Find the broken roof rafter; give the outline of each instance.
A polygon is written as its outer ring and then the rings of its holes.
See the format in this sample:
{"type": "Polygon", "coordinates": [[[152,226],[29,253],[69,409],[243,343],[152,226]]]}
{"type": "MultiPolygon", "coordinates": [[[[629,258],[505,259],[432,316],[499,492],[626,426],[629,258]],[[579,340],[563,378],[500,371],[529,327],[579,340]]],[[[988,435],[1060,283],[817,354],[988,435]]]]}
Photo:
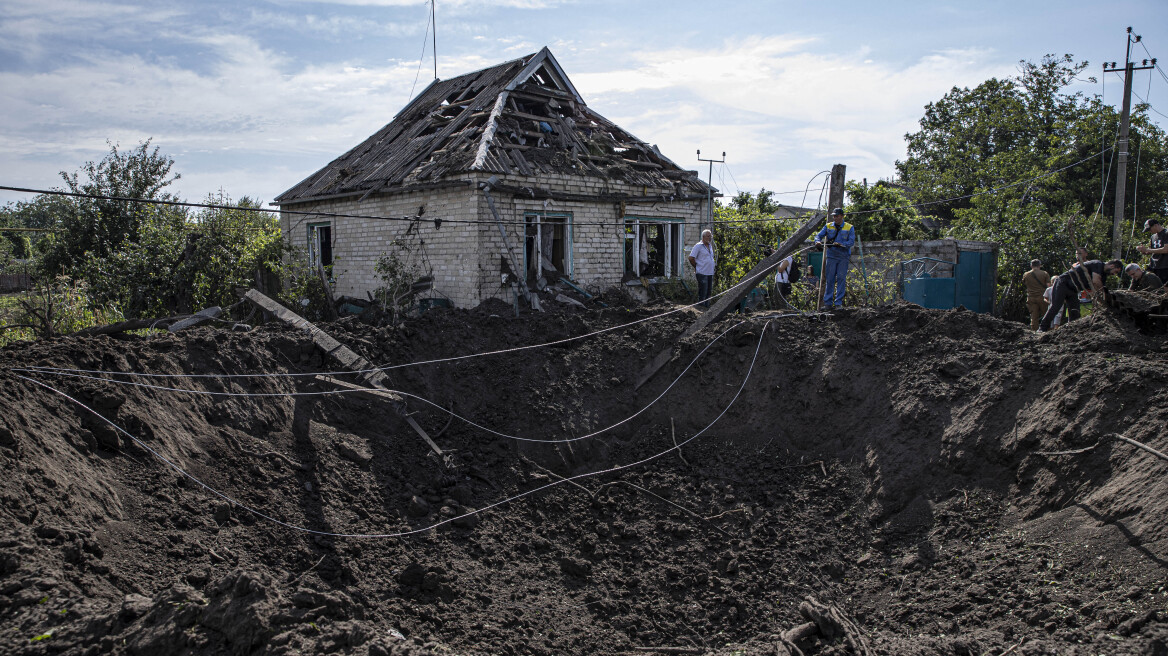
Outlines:
{"type": "Polygon", "coordinates": [[[677,196],[707,192],[695,171],[686,171],[661,154],[656,147],[643,142],[590,109],[546,46],[538,53],[444,81],[433,82],[380,131],[275,199],[276,205],[358,193],[363,199],[371,194],[440,180],[475,171],[535,177],[552,173],[603,178],[638,186],[675,189],[677,196]]]}

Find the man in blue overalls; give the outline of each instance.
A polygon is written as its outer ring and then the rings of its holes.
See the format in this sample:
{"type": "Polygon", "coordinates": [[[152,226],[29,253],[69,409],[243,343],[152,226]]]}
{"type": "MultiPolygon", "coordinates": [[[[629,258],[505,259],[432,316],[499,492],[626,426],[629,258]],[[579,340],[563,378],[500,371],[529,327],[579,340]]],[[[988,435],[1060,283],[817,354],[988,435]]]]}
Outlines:
{"type": "Polygon", "coordinates": [[[824,291],[824,309],[842,308],[846,285],[846,278],[849,265],[851,249],[855,242],[855,234],[854,227],[843,220],[845,214],[841,208],[835,208],[832,212],[832,220],[816,235],[815,242],[816,246],[824,250],[823,265],[824,291]]]}

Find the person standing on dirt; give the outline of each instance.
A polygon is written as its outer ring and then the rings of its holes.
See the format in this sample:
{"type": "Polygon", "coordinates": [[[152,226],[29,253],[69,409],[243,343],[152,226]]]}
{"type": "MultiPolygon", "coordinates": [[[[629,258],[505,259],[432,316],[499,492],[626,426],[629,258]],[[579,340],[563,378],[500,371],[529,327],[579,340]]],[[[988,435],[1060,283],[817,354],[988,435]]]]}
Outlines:
{"type": "Polygon", "coordinates": [[[692,247],[688,258],[689,262],[695,269],[698,291],[698,302],[708,309],[709,305],[708,300],[712,293],[713,280],[715,271],[715,261],[712,244],[712,231],[706,228],[701,235],[701,240],[692,247]]]}
{"type": "Polygon", "coordinates": [[[1153,218],[1146,221],[1142,232],[1151,234],[1150,246],[1138,245],[1137,249],[1141,254],[1151,255],[1151,260],[1149,266],[1150,272],[1156,275],[1161,281],[1168,280],[1168,234],[1158,220],[1153,218]]]}
{"type": "Polygon", "coordinates": [[[1051,284],[1051,275],[1041,269],[1042,262],[1034,258],[1031,262],[1031,270],[1023,275],[1023,282],[1027,296],[1026,304],[1031,316],[1031,330],[1038,330],[1041,318],[1046,311],[1047,303],[1044,293],[1051,284]]]}
{"type": "Polygon", "coordinates": [[[1163,282],[1157,275],[1151,272],[1145,272],[1138,264],[1132,263],[1125,268],[1125,272],[1131,280],[1129,289],[1135,291],[1153,291],[1163,288],[1163,282]]]}
{"type": "Polygon", "coordinates": [[[1090,291],[1097,292],[1105,290],[1104,282],[1107,275],[1120,275],[1125,265],[1119,260],[1112,260],[1105,263],[1098,260],[1090,260],[1078,266],[1073,267],[1056,278],[1053,285],[1050,306],[1040,322],[1039,333],[1048,331],[1054,318],[1061,310],[1068,299],[1077,297],[1080,291],[1090,291]]]}
{"type": "MultiPolygon", "coordinates": [[[[1063,319],[1068,322],[1079,319],[1081,315],[1081,294],[1067,299],[1064,305],[1064,314],[1063,319]]],[[[1084,263],[1091,260],[1087,249],[1082,246],[1078,246],[1075,251],[1077,260],[1072,263],[1072,268],[1079,267],[1084,263]]]]}
{"type": "Polygon", "coordinates": [[[824,250],[823,266],[824,292],[823,300],[825,309],[842,308],[846,285],[846,277],[849,266],[851,249],[855,242],[855,231],[852,225],[844,221],[844,212],[841,207],[832,211],[831,220],[815,237],[815,245],[824,250]]]}
{"type": "Polygon", "coordinates": [[[779,295],[779,307],[786,308],[791,307],[790,302],[792,291],[792,283],[791,281],[792,269],[795,265],[793,255],[789,255],[780,262],[776,269],[776,288],[779,295]]]}

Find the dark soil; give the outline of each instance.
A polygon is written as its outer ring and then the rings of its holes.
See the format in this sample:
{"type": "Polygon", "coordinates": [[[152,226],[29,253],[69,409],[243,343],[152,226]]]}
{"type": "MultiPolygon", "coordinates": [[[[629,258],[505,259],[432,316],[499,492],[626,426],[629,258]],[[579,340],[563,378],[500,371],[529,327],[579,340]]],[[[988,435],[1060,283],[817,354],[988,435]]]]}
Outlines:
{"type": "MultiPolygon", "coordinates": [[[[60,339],[0,350],[0,654],[232,654],[336,653],[357,654],[782,654],[779,635],[805,621],[797,608],[807,596],[834,607],[858,626],[873,654],[1168,654],[1168,462],[1111,437],[1116,434],[1168,451],[1165,342],[1142,334],[1126,319],[1104,311],[1043,336],[983,315],[897,306],[841,312],[826,324],[802,318],[727,318],[688,343],[674,343],[693,315],[687,312],[558,346],[388,370],[392,387],[427,398],[495,431],[541,441],[577,437],[626,418],[653,400],[717,334],[727,331],[657,404],[599,437],[556,445],[514,441],[476,428],[413,400],[407,404],[448,455],[440,459],[381,398],[360,394],[304,395],[338,388],[310,377],[222,378],[217,375],[313,373],[333,368],[305,334],[276,324],[243,333],[201,328],[174,336],[60,339]],[[168,374],[158,378],[122,378],[140,385],[18,370],[30,366],[168,374]],[[502,505],[492,504],[571,476],[640,461],[689,440],[732,403],[724,415],[696,439],[643,464],[551,487],[502,505]],[[635,375],[660,349],[673,347],[677,358],[639,391],[635,375]],[[422,529],[455,519],[406,537],[336,537],[324,534],[382,535],[422,529]],[[241,396],[182,393],[144,386],[180,387],[241,396]],[[32,377],[76,399],[77,403],[18,376],[32,377]],[[143,441],[135,444],[97,414],[143,441]]],[[[322,328],[373,362],[392,365],[548,342],[654,315],[663,307],[570,309],[517,318],[502,303],[468,311],[435,310],[394,330],[345,319],[322,328]]],[[[812,637],[796,645],[806,655],[855,653],[855,641],[812,637]]]]}

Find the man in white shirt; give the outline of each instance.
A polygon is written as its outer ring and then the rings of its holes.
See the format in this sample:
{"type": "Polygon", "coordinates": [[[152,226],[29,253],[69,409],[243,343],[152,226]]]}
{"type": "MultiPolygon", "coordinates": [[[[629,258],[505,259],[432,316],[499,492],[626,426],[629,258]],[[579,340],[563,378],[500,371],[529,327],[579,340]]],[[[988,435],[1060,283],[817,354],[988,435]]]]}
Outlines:
{"type": "Polygon", "coordinates": [[[776,288],[780,297],[778,306],[782,308],[791,308],[790,301],[792,290],[792,286],[790,278],[791,274],[791,269],[794,265],[794,255],[789,255],[781,261],[776,270],[776,288]]]}
{"type": "Polygon", "coordinates": [[[712,244],[712,232],[708,229],[702,231],[701,240],[692,247],[688,258],[689,263],[695,268],[698,290],[698,302],[709,308],[708,300],[711,295],[715,270],[715,262],[712,244]]]}

